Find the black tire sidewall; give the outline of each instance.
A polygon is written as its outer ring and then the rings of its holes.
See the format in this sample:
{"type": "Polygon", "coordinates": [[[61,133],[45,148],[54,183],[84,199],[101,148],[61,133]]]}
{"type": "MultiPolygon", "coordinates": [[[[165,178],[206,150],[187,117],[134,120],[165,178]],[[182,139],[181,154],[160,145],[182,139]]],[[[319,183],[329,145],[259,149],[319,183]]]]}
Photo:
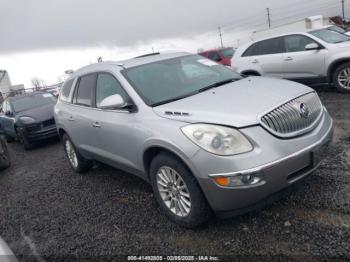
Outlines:
{"type": "Polygon", "coordinates": [[[346,63],[337,67],[333,74],[333,82],[337,90],[338,91],[342,93],[350,93],[350,89],[343,88],[338,82],[338,76],[341,71],[346,68],[349,68],[350,70],[350,63],[346,63]]]}
{"type": "Polygon", "coordinates": [[[196,179],[190,171],[182,161],[175,156],[167,153],[161,153],[155,157],[151,163],[150,172],[151,183],[157,203],[158,203],[165,214],[169,219],[179,225],[184,227],[191,228],[197,227],[203,224],[209,220],[212,214],[212,212],[202,191],[196,179]],[[191,210],[189,215],[185,217],[181,217],[177,216],[166,206],[161,197],[158,189],[156,176],[158,171],[162,166],[166,166],[170,167],[180,174],[182,178],[185,182],[189,191],[191,200],[191,210]]]}
{"type": "Polygon", "coordinates": [[[74,172],[79,173],[84,173],[88,171],[92,165],[91,161],[90,161],[86,159],[80,154],[72,141],[68,135],[64,134],[62,138],[63,145],[67,160],[70,166],[73,170],[74,172]],[[77,167],[73,166],[68,156],[68,153],[66,149],[66,141],[69,141],[74,149],[77,157],[77,167]]]}

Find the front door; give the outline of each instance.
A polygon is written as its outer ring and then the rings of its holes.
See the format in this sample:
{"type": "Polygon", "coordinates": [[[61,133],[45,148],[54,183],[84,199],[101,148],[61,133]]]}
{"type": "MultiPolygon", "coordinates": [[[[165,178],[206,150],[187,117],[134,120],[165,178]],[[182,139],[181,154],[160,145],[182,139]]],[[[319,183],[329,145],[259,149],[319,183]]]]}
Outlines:
{"type": "Polygon", "coordinates": [[[289,79],[307,79],[318,78],[326,75],[325,60],[325,54],[327,51],[327,49],[313,50],[305,50],[306,45],[312,43],[317,43],[312,39],[303,35],[291,35],[289,36],[285,36],[284,39],[286,53],[283,54],[283,67],[285,70],[283,77],[289,79]]]}

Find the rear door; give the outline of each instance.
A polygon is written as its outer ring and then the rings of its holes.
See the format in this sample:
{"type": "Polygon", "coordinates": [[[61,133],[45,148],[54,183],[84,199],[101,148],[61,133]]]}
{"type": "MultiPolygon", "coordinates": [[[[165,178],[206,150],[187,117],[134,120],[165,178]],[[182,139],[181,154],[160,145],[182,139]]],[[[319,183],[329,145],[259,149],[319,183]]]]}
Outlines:
{"type": "Polygon", "coordinates": [[[283,38],[286,52],[283,56],[283,67],[285,70],[283,77],[289,79],[300,79],[315,78],[327,75],[326,74],[325,61],[325,56],[327,49],[323,48],[319,50],[305,50],[306,45],[311,43],[315,43],[319,45],[316,41],[304,35],[290,35],[283,38]]]}
{"type": "Polygon", "coordinates": [[[250,47],[243,53],[242,58],[247,66],[246,70],[253,69],[257,71],[264,76],[275,77],[279,78],[283,76],[283,70],[284,72],[283,63],[283,57],[284,47],[281,37],[275,38],[261,41],[254,44],[250,47]]]}
{"type": "Polygon", "coordinates": [[[69,135],[73,142],[81,151],[87,155],[91,155],[94,151],[93,147],[94,139],[98,139],[94,135],[94,129],[92,125],[91,116],[94,110],[95,92],[97,73],[92,73],[80,77],[77,84],[76,88],[75,88],[71,106],[69,106],[69,114],[68,118],[69,124],[69,135]]]}

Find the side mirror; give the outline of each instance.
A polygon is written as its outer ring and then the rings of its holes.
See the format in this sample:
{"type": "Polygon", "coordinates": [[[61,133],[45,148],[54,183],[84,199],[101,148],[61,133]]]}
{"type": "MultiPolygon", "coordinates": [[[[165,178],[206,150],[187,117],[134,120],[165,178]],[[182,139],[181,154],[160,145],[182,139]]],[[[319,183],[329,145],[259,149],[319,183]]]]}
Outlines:
{"type": "Polygon", "coordinates": [[[101,101],[102,102],[98,105],[97,106],[102,109],[120,109],[126,106],[127,104],[123,98],[123,97],[118,94],[114,94],[116,95],[112,95],[108,97],[107,97],[101,101]]]}
{"type": "Polygon", "coordinates": [[[320,46],[316,43],[309,43],[311,44],[307,44],[305,47],[305,50],[308,51],[315,50],[319,50],[320,48],[320,46]]]}

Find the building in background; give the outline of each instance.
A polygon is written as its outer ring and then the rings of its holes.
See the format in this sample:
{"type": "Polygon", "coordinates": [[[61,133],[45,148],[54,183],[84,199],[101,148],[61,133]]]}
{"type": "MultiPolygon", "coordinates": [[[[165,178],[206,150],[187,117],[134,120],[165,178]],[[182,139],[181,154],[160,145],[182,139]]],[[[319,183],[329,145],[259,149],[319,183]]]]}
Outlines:
{"type": "Polygon", "coordinates": [[[23,92],[25,88],[23,84],[17,85],[12,85],[8,72],[5,70],[0,70],[0,103],[2,103],[3,99],[11,95],[19,94],[23,92]]]}
{"type": "Polygon", "coordinates": [[[10,88],[12,84],[8,73],[6,70],[0,70],[0,92],[2,95],[3,96],[11,91],[10,88]]]}
{"type": "Polygon", "coordinates": [[[322,27],[328,26],[334,24],[330,19],[321,15],[316,15],[318,16],[314,16],[303,19],[293,22],[273,27],[266,30],[258,31],[254,31],[252,34],[251,39],[255,41],[261,39],[271,37],[271,36],[283,34],[291,32],[305,32],[313,29],[324,28],[322,27]]]}

